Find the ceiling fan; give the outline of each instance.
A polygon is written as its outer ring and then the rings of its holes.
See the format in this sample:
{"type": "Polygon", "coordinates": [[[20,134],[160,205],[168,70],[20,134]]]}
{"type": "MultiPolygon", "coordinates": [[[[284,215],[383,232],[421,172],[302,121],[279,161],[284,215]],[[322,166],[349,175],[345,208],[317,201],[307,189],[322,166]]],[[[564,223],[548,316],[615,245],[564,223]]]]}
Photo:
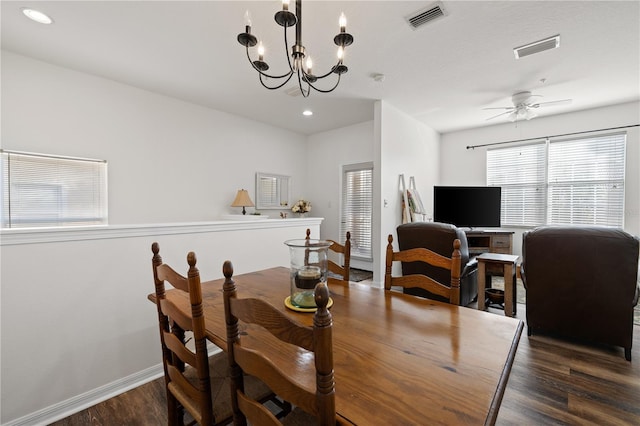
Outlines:
{"type": "Polygon", "coordinates": [[[483,108],[486,110],[498,109],[499,110],[507,110],[499,114],[488,118],[487,121],[508,114],[509,121],[516,121],[522,119],[529,120],[537,116],[535,109],[542,107],[565,105],[570,104],[572,100],[568,99],[544,102],[536,102],[535,99],[543,96],[539,95],[534,95],[529,91],[522,91],[512,95],[513,106],[505,107],[501,107],[483,108]]]}

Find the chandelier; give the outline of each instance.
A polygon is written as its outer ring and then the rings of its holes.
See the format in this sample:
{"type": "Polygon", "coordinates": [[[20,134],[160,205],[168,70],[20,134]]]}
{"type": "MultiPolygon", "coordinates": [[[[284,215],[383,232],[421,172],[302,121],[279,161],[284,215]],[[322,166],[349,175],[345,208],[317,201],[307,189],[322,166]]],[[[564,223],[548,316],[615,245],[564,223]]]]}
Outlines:
{"type": "Polygon", "coordinates": [[[251,32],[251,22],[248,11],[245,15],[245,31],[237,36],[238,42],[246,48],[247,57],[252,66],[258,73],[261,84],[266,88],[272,90],[278,89],[285,85],[296,74],[300,91],[304,97],[308,97],[312,89],[322,93],[328,93],[334,90],[339,84],[341,75],[347,72],[348,68],[343,62],[345,48],[353,43],[353,36],[346,32],[346,18],[342,13],[339,20],[340,31],[334,38],[334,43],[338,46],[337,63],[324,75],[314,75],[312,70],[313,64],[310,56],[306,54],[305,48],[302,44],[302,0],[296,0],[295,16],[289,9],[289,0],[282,0],[282,10],[277,12],[274,18],[277,24],[284,28],[284,42],[289,71],[281,75],[270,75],[265,72],[269,70],[269,66],[264,60],[264,47],[251,32]],[[333,74],[337,76],[335,83],[330,89],[321,89],[314,85],[317,81],[328,77],[333,74]],[[288,46],[287,29],[294,26],[296,30],[295,44],[291,48],[291,56],[288,55],[288,46]],[[252,60],[248,49],[257,45],[258,43],[258,60],[252,60]],[[276,86],[270,86],[265,83],[265,78],[276,80],[276,86]]]}

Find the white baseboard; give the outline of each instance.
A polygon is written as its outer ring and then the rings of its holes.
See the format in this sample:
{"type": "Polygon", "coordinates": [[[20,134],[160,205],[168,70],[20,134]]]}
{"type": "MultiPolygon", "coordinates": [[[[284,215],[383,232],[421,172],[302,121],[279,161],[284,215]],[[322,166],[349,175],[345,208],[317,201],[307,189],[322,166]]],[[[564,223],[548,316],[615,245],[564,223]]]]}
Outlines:
{"type": "MultiPolygon", "coordinates": [[[[140,386],[165,375],[161,363],[141,371],[63,401],[11,421],[1,426],[22,426],[47,425],[93,406],[99,403],[114,397],[134,388],[140,386]]],[[[209,356],[219,353],[221,349],[213,344],[208,342],[207,348],[209,356]]]]}
{"type": "Polygon", "coordinates": [[[141,371],[73,397],[4,424],[3,426],[9,426],[46,425],[67,417],[92,406],[163,376],[164,375],[162,364],[158,364],[141,371]]]}

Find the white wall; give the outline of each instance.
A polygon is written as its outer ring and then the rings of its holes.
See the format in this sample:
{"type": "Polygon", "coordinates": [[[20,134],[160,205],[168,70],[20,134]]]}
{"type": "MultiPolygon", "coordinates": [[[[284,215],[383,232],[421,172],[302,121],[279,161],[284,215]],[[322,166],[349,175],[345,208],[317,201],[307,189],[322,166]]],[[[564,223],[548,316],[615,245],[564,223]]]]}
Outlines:
{"type": "MultiPolygon", "coordinates": [[[[342,182],[342,167],[346,165],[374,161],[374,123],[371,121],[355,125],[315,134],[308,137],[307,148],[307,162],[308,166],[307,185],[308,193],[313,194],[312,201],[313,216],[324,217],[320,238],[328,238],[339,242],[344,241],[345,235],[339,235],[342,182]]],[[[372,270],[372,263],[353,259],[351,263],[352,267],[368,270],[372,270]]]]}
{"type": "Polygon", "coordinates": [[[378,241],[377,256],[374,255],[374,282],[379,285],[383,282],[385,253],[388,235],[392,234],[394,238],[394,246],[397,250],[396,227],[402,223],[401,208],[401,195],[398,176],[403,173],[408,187],[410,175],[415,177],[416,187],[428,211],[432,212],[432,197],[427,196],[433,192],[433,186],[437,184],[440,173],[440,135],[434,130],[404,113],[388,103],[383,101],[377,103],[380,127],[380,150],[376,149],[376,167],[379,173],[379,204],[373,208],[380,211],[380,225],[375,227],[379,235],[374,235],[374,241],[378,241]]]}
{"type": "MultiPolygon", "coordinates": [[[[247,188],[253,195],[257,170],[293,176],[293,196],[307,194],[307,144],[304,136],[267,125],[27,58],[2,50],[2,149],[104,159],[109,163],[109,217],[111,225],[212,221],[227,213],[238,213],[229,206],[239,188],[247,188]]],[[[2,235],[0,288],[1,350],[2,424],[35,413],[43,419],[26,423],[44,423],[51,411],[60,412],[70,398],[75,405],[83,395],[94,395],[112,384],[160,363],[155,310],[145,297],[153,290],[150,263],[150,243],[159,240],[168,261],[183,266],[187,250],[195,250],[205,279],[218,277],[223,260],[230,258],[239,273],[287,263],[288,254],[282,240],[303,237],[306,226],[319,234],[319,222],[313,226],[292,221],[280,231],[259,230],[173,235],[152,235],[18,245],[7,244],[6,232],[2,235]]]]}
{"type": "Polygon", "coordinates": [[[222,112],[209,109],[97,77],[48,64],[2,50],[2,149],[101,159],[108,160],[109,188],[109,223],[114,224],[183,222],[214,220],[227,213],[237,213],[230,206],[238,189],[247,188],[255,202],[255,173],[259,171],[293,176],[293,196],[306,191],[306,137],[298,134],[222,112]]]}
{"type": "MultiPolygon", "coordinates": [[[[640,103],[634,102],[547,117],[540,117],[524,122],[503,124],[443,134],[441,140],[440,185],[486,185],[486,148],[466,149],[467,146],[539,137],[640,124],[640,103]]],[[[627,158],[625,182],[625,230],[635,235],[640,235],[640,127],[627,128],[627,158]]],[[[522,233],[526,229],[514,228],[514,254],[521,255],[522,233]]],[[[432,192],[422,198],[432,198],[432,192]]]]}
{"type": "MultiPolygon", "coordinates": [[[[352,266],[373,270],[375,285],[381,285],[384,272],[384,259],[388,233],[395,234],[395,229],[401,222],[401,201],[399,187],[399,175],[404,173],[407,186],[410,176],[414,176],[418,191],[422,194],[431,194],[440,172],[439,159],[439,134],[386,102],[378,101],[375,106],[374,121],[338,129],[310,136],[308,140],[308,190],[314,196],[313,213],[325,219],[322,228],[322,238],[343,239],[339,234],[341,183],[341,167],[345,164],[374,161],[374,212],[372,237],[374,261],[372,265],[354,262],[352,266]]],[[[422,197],[428,212],[432,212],[432,197],[422,197]]]]}
{"type": "Polygon", "coordinates": [[[46,424],[94,404],[99,400],[162,374],[161,357],[156,309],[146,296],[154,291],[151,264],[151,243],[157,241],[164,261],[186,276],[187,267],[186,256],[188,251],[195,251],[202,280],[222,278],[222,263],[231,259],[236,274],[278,266],[289,267],[289,252],[283,241],[302,237],[306,228],[318,234],[322,219],[282,219],[245,222],[220,222],[149,227],[117,227],[83,232],[66,242],[66,234],[79,232],[75,230],[60,231],[38,241],[42,235],[4,235],[2,242],[2,268],[0,276],[2,284],[2,377],[2,424],[46,424]]]}

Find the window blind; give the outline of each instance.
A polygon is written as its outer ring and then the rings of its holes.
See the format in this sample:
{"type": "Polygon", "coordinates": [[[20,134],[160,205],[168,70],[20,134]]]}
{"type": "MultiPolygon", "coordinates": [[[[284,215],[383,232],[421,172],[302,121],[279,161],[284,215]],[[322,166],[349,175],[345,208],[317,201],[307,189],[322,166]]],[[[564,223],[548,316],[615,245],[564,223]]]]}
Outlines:
{"type": "Polygon", "coordinates": [[[2,209],[0,213],[2,228],[16,228],[94,225],[102,225],[107,223],[107,165],[106,161],[68,158],[44,155],[1,151],[0,165],[2,209]]]}
{"type": "Polygon", "coordinates": [[[257,201],[259,206],[276,206],[280,205],[280,196],[278,192],[277,178],[273,177],[260,177],[258,181],[259,189],[258,187],[257,196],[259,197],[257,201]]]}
{"type": "Polygon", "coordinates": [[[569,224],[600,225],[618,227],[623,227],[626,134],[616,134],[589,138],[550,142],[549,146],[548,183],[548,224],[569,224]]]}
{"type": "Polygon", "coordinates": [[[530,227],[545,224],[574,224],[622,227],[624,216],[624,188],[626,141],[626,132],[591,137],[549,141],[527,145],[487,150],[487,185],[502,186],[502,223],[506,226],[521,226],[530,227]]]}
{"type": "Polygon", "coordinates": [[[343,166],[342,200],[342,209],[340,229],[341,239],[345,236],[348,230],[351,234],[351,256],[368,259],[372,259],[372,224],[373,202],[373,165],[368,163],[343,166]]]}
{"type": "Polygon", "coordinates": [[[502,187],[501,222],[503,226],[521,226],[530,227],[545,223],[546,178],[545,173],[546,147],[544,142],[539,142],[535,144],[488,150],[487,155],[487,184],[491,186],[498,186],[502,187]]]}

